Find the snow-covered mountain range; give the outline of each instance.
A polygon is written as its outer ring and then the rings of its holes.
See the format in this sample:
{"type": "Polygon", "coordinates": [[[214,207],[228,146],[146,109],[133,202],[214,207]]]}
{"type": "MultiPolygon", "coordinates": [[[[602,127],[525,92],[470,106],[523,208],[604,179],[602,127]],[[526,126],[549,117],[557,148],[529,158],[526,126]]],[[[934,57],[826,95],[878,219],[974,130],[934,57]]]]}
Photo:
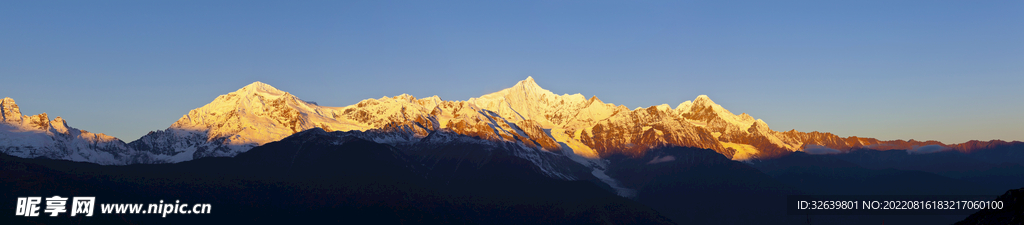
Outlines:
{"type": "Polygon", "coordinates": [[[672,107],[668,104],[632,109],[602,101],[596,97],[587,98],[580,94],[557,95],[540,87],[531,76],[506,89],[464,101],[447,101],[435,96],[418,99],[409,95],[364,100],[352,105],[341,107],[320,106],[260,82],[250,84],[236,91],[218,97],[205,106],[192,110],[165,130],[151,132],[137,140],[127,143],[113,137],[68,127],[66,122],[59,117],[49,121],[48,115],[23,116],[12,98],[2,99],[3,120],[0,124],[0,150],[11,155],[29,158],[40,157],[107,164],[171,163],[212,156],[230,157],[262,144],[279,140],[301,131],[318,128],[328,131],[356,131],[372,140],[397,146],[414,144],[435,133],[464,135],[495,143],[513,144],[545,154],[564,154],[581,163],[601,164],[599,159],[614,155],[642,156],[648,149],[671,146],[693,147],[711,149],[733,160],[750,160],[776,157],[795,151],[835,153],[861,148],[882,150],[927,148],[968,152],[974,149],[1007,143],[1002,141],[982,142],[974,141],[961,144],[949,145],[934,141],[881,141],[872,138],[840,137],[829,133],[788,131],[782,132],[771,130],[765,122],[746,114],[734,114],[703,95],[672,107]]]}
{"type": "Polygon", "coordinates": [[[92,162],[100,164],[122,164],[132,160],[128,158],[136,153],[122,141],[114,137],[99,133],[94,133],[69,127],[66,121],[60,117],[50,120],[46,113],[30,116],[21,115],[20,109],[14,100],[10,98],[3,98],[0,103],[0,151],[10,155],[26,158],[35,158],[39,157],[77,161],[92,162]]]}

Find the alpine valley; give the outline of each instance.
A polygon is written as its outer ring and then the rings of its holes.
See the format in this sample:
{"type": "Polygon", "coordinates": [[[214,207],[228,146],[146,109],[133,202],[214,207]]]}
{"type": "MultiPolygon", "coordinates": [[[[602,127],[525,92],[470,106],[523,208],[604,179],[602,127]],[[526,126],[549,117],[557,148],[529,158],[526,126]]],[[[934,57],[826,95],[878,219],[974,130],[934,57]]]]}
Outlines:
{"type": "MultiPolygon", "coordinates": [[[[737,115],[702,95],[673,107],[667,104],[631,109],[578,94],[557,95],[540,87],[531,76],[506,89],[463,101],[448,101],[436,96],[418,98],[408,95],[368,99],[343,107],[321,106],[257,81],[191,111],[165,129],[152,132],[131,142],[70,127],[60,116],[51,120],[47,114],[24,116],[13,99],[5,98],[0,103],[0,145],[4,199],[33,195],[68,195],[125,196],[117,202],[153,202],[165,195],[200,200],[213,199],[223,213],[207,217],[186,214],[167,221],[150,215],[85,219],[85,223],[170,221],[214,218],[234,223],[239,215],[253,222],[308,220],[344,222],[354,218],[375,223],[527,223],[832,224],[948,224],[962,220],[968,215],[905,216],[891,215],[832,216],[786,215],[785,196],[798,194],[891,195],[931,194],[986,195],[996,196],[1024,186],[1024,143],[995,140],[948,144],[935,141],[895,140],[838,136],[830,133],[771,130],[765,122],[744,113],[737,115]],[[324,216],[340,209],[347,210],[343,217],[324,216]]],[[[1021,223],[1020,216],[1006,220],[979,221],[1021,223]]]]}

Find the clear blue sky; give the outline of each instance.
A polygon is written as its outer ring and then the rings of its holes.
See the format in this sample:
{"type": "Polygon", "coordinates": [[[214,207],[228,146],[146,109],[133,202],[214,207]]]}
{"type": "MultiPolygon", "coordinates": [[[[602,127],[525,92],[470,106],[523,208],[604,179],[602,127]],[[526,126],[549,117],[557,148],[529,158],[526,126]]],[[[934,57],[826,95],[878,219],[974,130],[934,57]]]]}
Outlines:
{"type": "Polygon", "coordinates": [[[187,112],[254,81],[262,81],[321,105],[345,106],[363,99],[407,93],[419,97],[437,95],[447,100],[464,100],[512,86],[515,82],[532,75],[541,86],[556,93],[580,93],[632,108],[684,102],[704,93],[734,113],[747,113],[766,121],[775,130],[825,131],[845,136],[961,142],[973,139],[1024,140],[1024,1],[750,1],[641,1],[475,1],[453,2],[420,1],[400,2],[374,1],[273,2],[141,1],[86,3],[79,1],[9,1],[0,3],[0,95],[15,98],[25,114],[45,113],[66,118],[71,126],[132,141],[152,130],[164,129],[187,112]]]}

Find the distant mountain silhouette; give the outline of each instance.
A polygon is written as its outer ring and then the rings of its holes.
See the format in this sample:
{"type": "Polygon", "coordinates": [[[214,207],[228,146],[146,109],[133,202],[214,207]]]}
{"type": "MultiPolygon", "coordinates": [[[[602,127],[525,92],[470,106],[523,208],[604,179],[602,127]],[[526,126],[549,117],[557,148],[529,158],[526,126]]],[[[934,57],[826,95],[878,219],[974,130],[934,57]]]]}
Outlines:
{"type": "Polygon", "coordinates": [[[1024,188],[1019,189],[1009,190],[1002,195],[995,199],[1004,203],[1004,209],[990,209],[982,210],[969,216],[965,219],[955,224],[956,225],[969,225],[992,224],[1024,224],[1024,188]]]}
{"type": "MultiPolygon", "coordinates": [[[[969,180],[958,179],[920,170],[904,170],[908,168],[933,168],[925,165],[913,165],[920,160],[936,160],[941,163],[943,155],[926,155],[921,158],[918,154],[905,157],[906,151],[856,151],[846,154],[822,155],[811,155],[799,152],[775,159],[754,162],[753,166],[785,184],[795,187],[804,193],[816,195],[994,195],[998,193],[992,186],[980,185],[969,180]],[[889,166],[870,169],[843,159],[848,157],[858,160],[873,158],[878,161],[893,160],[884,164],[889,166]],[[906,165],[899,164],[906,161],[906,165]],[[904,168],[897,169],[891,167],[904,168]]],[[[829,215],[807,216],[819,224],[858,224],[887,222],[887,224],[947,224],[963,219],[964,215],[899,216],[885,215],[835,216],[829,215]]],[[[965,160],[956,164],[950,164],[950,169],[960,165],[973,165],[974,160],[965,160]]],[[[977,169],[974,167],[969,167],[964,170],[977,169]]]]}
{"type": "Polygon", "coordinates": [[[787,216],[784,204],[787,195],[802,193],[743,163],[731,160],[713,150],[679,147],[652,149],[646,156],[638,158],[620,156],[612,157],[608,173],[622,182],[625,187],[638,189],[637,200],[652,207],[678,223],[689,224],[791,224],[802,221],[803,217],[787,216]]]}
{"type": "MultiPolygon", "coordinates": [[[[6,216],[4,220],[22,223],[62,223],[70,219],[75,223],[105,224],[118,223],[177,223],[181,222],[287,224],[295,223],[450,224],[579,224],[584,223],[647,224],[672,224],[669,220],[650,208],[607,191],[587,181],[566,181],[553,179],[529,169],[531,164],[519,158],[495,155],[465,170],[474,173],[432,177],[428,168],[389,146],[357,138],[338,139],[319,130],[298,133],[283,140],[266,144],[232,158],[211,157],[176,164],[109,166],[44,159],[27,159],[0,155],[1,197],[5,199],[27,196],[97,196],[97,203],[150,203],[179,200],[185,203],[211,203],[213,209],[210,215],[168,215],[166,219],[156,215],[107,215],[97,214],[89,218],[60,216],[31,218],[6,216]]],[[[12,204],[1,206],[14,211],[12,204]]],[[[451,162],[437,162],[442,166],[451,162]]]]}

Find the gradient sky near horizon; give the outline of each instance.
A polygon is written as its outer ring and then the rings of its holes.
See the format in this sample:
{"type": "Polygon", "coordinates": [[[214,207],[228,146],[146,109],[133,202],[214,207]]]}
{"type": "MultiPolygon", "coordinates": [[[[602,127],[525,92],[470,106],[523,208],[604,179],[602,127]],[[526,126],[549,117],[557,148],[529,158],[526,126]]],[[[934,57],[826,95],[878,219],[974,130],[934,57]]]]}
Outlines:
{"type": "Polygon", "coordinates": [[[15,98],[24,114],[46,113],[65,118],[70,126],[132,141],[150,131],[165,129],[187,112],[254,81],[262,81],[306,100],[329,106],[346,106],[364,99],[408,93],[418,97],[437,95],[446,100],[464,100],[507,88],[530,75],[554,94],[578,93],[634,108],[666,103],[674,107],[703,93],[735,114],[746,113],[766,121],[773,130],[823,131],[839,135],[897,139],[938,140],[948,143],[993,139],[1024,140],[1024,1],[506,1],[323,1],[301,2],[230,1],[17,1],[0,3],[0,95],[15,98]]]}

